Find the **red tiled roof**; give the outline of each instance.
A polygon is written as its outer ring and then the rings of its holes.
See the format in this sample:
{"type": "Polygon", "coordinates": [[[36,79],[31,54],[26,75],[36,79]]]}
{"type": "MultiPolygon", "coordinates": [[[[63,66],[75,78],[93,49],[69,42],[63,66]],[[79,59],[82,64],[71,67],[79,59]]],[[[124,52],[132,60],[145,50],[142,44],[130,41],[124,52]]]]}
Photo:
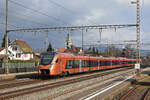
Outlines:
{"type": "Polygon", "coordinates": [[[15,40],[13,43],[13,45],[18,45],[23,52],[26,53],[33,53],[33,51],[31,47],[24,41],[19,40],[15,40]]]}
{"type": "Polygon", "coordinates": [[[57,51],[61,53],[64,53],[66,49],[64,48],[58,48],[57,51]]]}
{"type": "Polygon", "coordinates": [[[63,53],[69,53],[67,52],[72,53],[79,53],[81,48],[79,47],[77,47],[73,45],[70,46],[72,47],[68,49],[62,48],[58,48],[57,51],[63,53]]]}
{"type": "Polygon", "coordinates": [[[1,51],[5,48],[0,48],[0,52],[1,51]]]}
{"type": "Polygon", "coordinates": [[[71,48],[65,50],[65,52],[78,53],[79,53],[81,48],[79,47],[77,47],[73,45],[71,45],[71,48]]]}

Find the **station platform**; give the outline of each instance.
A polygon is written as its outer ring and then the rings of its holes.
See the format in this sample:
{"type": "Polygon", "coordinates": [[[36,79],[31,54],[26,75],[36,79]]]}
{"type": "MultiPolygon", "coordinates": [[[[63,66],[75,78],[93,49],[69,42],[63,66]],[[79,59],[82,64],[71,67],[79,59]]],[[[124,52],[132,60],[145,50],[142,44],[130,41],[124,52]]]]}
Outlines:
{"type": "Polygon", "coordinates": [[[21,78],[28,78],[37,77],[38,76],[38,72],[36,71],[32,72],[28,72],[16,73],[4,74],[0,74],[0,80],[7,80],[21,78]]]}

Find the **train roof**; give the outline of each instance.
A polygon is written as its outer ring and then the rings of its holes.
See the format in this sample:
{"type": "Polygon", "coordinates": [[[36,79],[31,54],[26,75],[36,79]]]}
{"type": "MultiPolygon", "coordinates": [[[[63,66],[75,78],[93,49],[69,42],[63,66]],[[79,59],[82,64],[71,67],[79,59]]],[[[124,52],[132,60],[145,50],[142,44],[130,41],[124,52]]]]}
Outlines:
{"type": "Polygon", "coordinates": [[[98,56],[100,57],[92,56],[85,56],[79,55],[75,55],[71,53],[57,53],[57,57],[58,56],[62,58],[78,58],[76,59],[80,58],[84,59],[85,57],[85,59],[89,58],[94,59],[103,59],[108,60],[106,59],[117,60],[131,60],[135,61],[135,59],[131,59],[119,57],[108,57],[98,56]]]}

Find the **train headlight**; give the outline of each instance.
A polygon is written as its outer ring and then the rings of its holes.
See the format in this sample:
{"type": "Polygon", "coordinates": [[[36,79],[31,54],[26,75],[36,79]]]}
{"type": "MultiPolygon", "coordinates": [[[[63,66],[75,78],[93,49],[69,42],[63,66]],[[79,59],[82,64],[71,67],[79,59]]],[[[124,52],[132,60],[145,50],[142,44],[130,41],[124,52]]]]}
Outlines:
{"type": "Polygon", "coordinates": [[[51,64],[51,70],[53,70],[53,64],[51,64]]]}

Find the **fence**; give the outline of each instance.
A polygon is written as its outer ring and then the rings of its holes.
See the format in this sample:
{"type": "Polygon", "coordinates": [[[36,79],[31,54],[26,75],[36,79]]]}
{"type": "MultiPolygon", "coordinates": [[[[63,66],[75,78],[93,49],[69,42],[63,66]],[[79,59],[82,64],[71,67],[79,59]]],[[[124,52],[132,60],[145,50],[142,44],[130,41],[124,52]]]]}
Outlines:
{"type": "MultiPolygon", "coordinates": [[[[12,64],[12,62],[8,64],[9,69],[9,73],[15,73],[24,72],[28,72],[37,71],[38,69],[39,64],[35,62],[13,62],[12,64]]],[[[0,74],[3,74],[5,72],[4,63],[0,62],[0,74]]]]}

